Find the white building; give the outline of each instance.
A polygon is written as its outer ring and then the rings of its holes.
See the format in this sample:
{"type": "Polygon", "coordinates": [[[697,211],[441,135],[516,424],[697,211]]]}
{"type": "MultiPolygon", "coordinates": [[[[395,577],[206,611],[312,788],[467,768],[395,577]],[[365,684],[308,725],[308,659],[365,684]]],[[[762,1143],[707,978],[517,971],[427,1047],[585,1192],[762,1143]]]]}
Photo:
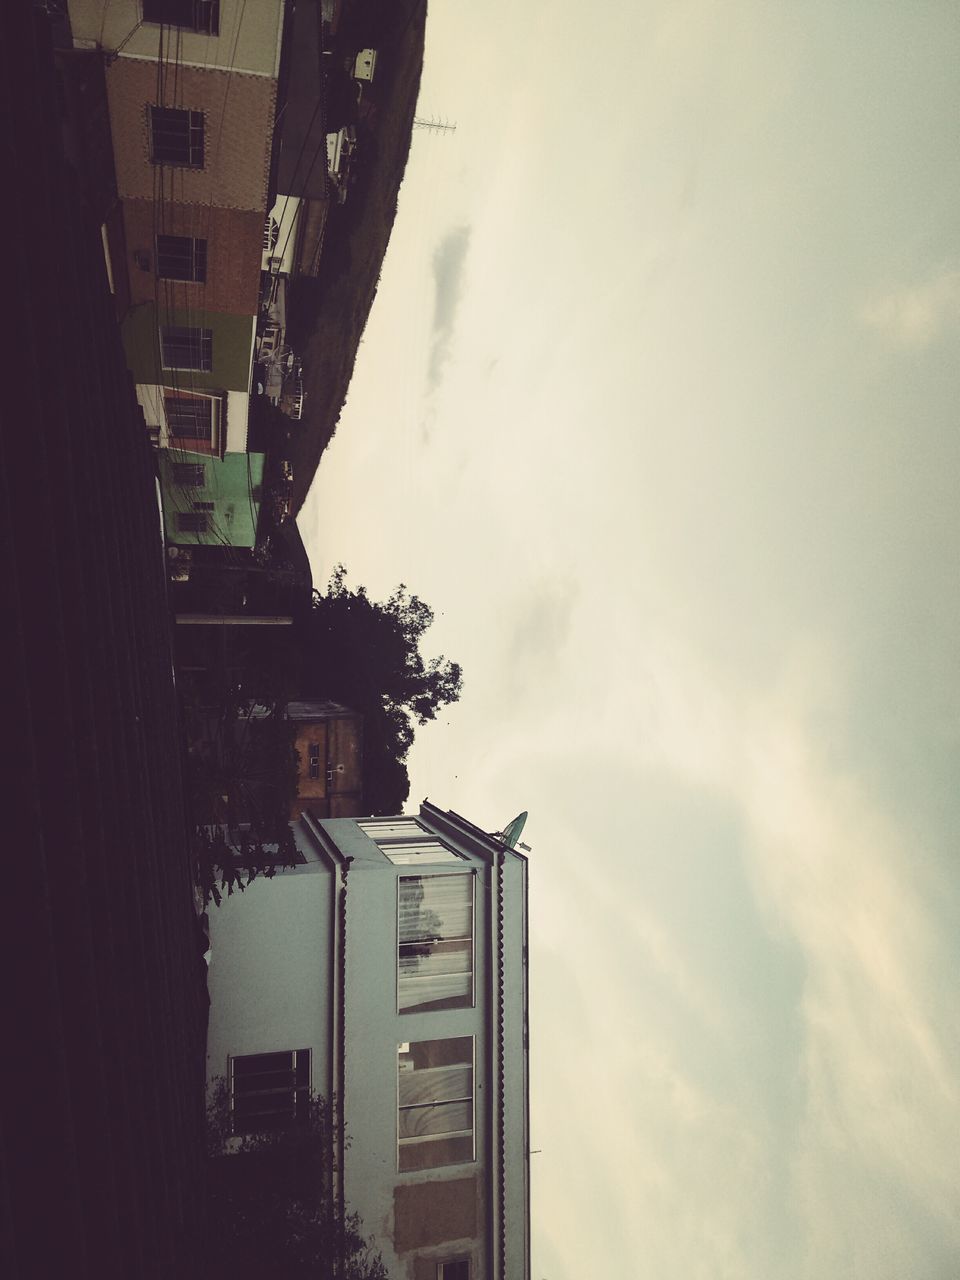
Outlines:
{"type": "Polygon", "coordinates": [[[296,1121],[299,1100],[311,1089],[339,1102],[337,1195],[358,1214],[395,1280],[530,1280],[527,972],[527,864],[510,833],[491,836],[457,815],[424,802],[417,817],[316,820],[307,811],[293,825],[302,864],[226,898],[210,915],[208,1080],[227,1079],[236,1133],[296,1121]]]}

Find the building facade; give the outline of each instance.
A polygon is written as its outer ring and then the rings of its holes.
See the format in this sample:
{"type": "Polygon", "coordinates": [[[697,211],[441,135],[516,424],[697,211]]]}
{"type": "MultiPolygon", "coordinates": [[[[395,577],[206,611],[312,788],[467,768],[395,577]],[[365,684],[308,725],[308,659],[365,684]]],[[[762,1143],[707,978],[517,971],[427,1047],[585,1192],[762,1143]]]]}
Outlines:
{"type": "Polygon", "coordinates": [[[166,539],[172,545],[187,546],[253,548],[262,495],[264,455],[260,453],[229,454],[222,458],[198,458],[195,454],[187,461],[177,452],[162,448],[158,457],[166,539]]]}
{"type": "Polygon", "coordinates": [[[269,204],[281,56],[291,5],[282,0],[67,0],[73,57],[100,67],[112,150],[115,202],[103,224],[104,251],[127,358],[148,430],[166,457],[160,460],[166,531],[173,541],[231,548],[254,546],[263,472],[263,455],[246,457],[266,215],[269,204]],[[206,471],[202,493],[171,479],[192,468],[206,471]]]}
{"type": "Polygon", "coordinates": [[[356,816],[363,813],[362,735],[363,719],[359,713],[330,700],[287,702],[285,714],[294,731],[293,743],[297,756],[297,795],[291,810],[291,817],[298,818],[306,806],[314,817],[332,818],[356,816]]]}
{"type": "Polygon", "coordinates": [[[266,881],[257,880],[210,912],[208,1083],[227,1082],[234,1132],[243,1133],[296,1121],[299,1099],[311,1090],[337,1100],[334,1189],[348,1210],[357,1212],[395,1280],[529,1280],[529,1138],[527,972],[527,861],[504,836],[488,834],[459,816],[424,802],[415,818],[319,819],[306,810],[292,826],[303,863],[266,881]]]}

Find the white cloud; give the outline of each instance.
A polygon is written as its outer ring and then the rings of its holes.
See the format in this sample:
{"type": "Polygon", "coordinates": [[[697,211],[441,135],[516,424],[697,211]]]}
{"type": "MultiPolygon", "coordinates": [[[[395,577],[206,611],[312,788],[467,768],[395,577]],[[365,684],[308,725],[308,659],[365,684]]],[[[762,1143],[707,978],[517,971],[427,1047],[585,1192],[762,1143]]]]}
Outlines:
{"type": "Polygon", "coordinates": [[[867,301],[861,312],[862,322],[899,344],[908,347],[924,347],[935,341],[948,326],[955,325],[960,318],[960,269],[945,269],[922,284],[909,286],[876,295],[867,301]]]}

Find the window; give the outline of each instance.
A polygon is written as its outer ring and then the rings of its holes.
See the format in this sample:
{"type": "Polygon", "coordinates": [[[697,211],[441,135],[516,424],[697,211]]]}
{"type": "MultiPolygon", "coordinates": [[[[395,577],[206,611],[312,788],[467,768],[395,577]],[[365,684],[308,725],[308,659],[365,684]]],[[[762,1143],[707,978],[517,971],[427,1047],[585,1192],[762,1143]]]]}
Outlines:
{"type": "Polygon", "coordinates": [[[438,1263],[437,1274],[437,1280],[470,1280],[470,1266],[469,1259],[462,1258],[438,1263]]]}
{"type": "Polygon", "coordinates": [[[299,1050],[235,1057],[230,1061],[230,1095],[232,1130],[234,1134],[245,1134],[285,1128],[307,1119],[309,1110],[310,1092],[310,1050],[299,1050]]]}
{"type": "Polygon", "coordinates": [[[219,35],[219,0],[143,0],[143,21],[149,23],[166,24],[210,35],[219,35]]]}
{"type": "Polygon", "coordinates": [[[410,818],[394,818],[396,819],[362,821],[357,824],[362,831],[375,841],[387,840],[401,838],[415,838],[426,834],[426,830],[417,820],[410,818]]]}
{"type": "Polygon", "coordinates": [[[204,113],[184,109],[149,106],[149,113],[152,145],[151,158],[153,163],[195,168],[204,168],[204,113]]]}
{"type": "Polygon", "coordinates": [[[309,775],[311,779],[319,779],[320,775],[320,748],[318,743],[311,743],[309,749],[309,775]]]}
{"type": "Polygon", "coordinates": [[[473,1003],[473,941],[474,877],[469,874],[400,877],[398,883],[398,1011],[403,1012],[421,1012],[470,1007],[473,1003]]]}
{"type": "MultiPolygon", "coordinates": [[[[172,478],[177,485],[192,488],[205,488],[205,468],[203,464],[181,463],[174,463],[172,467],[172,478]]],[[[170,421],[170,406],[167,402],[167,420],[170,421]]],[[[172,401],[175,397],[168,397],[172,401]]]]}
{"type": "Polygon", "coordinates": [[[463,860],[457,854],[449,849],[440,840],[425,840],[417,842],[401,842],[384,844],[376,843],[387,858],[396,865],[436,864],[447,862],[458,862],[463,860]]]}
{"type": "Polygon", "coordinates": [[[194,511],[215,511],[215,503],[212,501],[195,501],[193,504],[194,511]]]}
{"type": "Polygon", "coordinates": [[[398,1170],[405,1171],[428,1169],[474,1160],[473,1036],[447,1039],[402,1043],[398,1051],[398,1170]]]}
{"type": "Polygon", "coordinates": [[[359,828],[372,839],[384,855],[397,865],[431,864],[462,861],[461,857],[450,849],[441,840],[434,838],[417,820],[410,818],[396,818],[384,820],[373,820],[358,823],[359,828]]]}
{"type": "MultiPolygon", "coordinates": [[[[209,443],[212,439],[214,420],[214,401],[208,397],[171,393],[164,393],[164,405],[167,424],[171,437],[185,441],[201,441],[209,443]]],[[[203,468],[200,467],[200,483],[203,484],[203,468]]],[[[199,470],[195,467],[191,468],[195,474],[199,470]]]]}
{"type": "Polygon", "coordinates": [[[161,278],[191,282],[206,282],[207,240],[188,236],[157,235],[156,240],[157,273],[161,278]]]}
{"type": "Polygon", "coordinates": [[[178,532],[202,534],[206,533],[208,529],[208,518],[206,512],[176,512],[176,525],[178,532]]]}
{"type": "Polygon", "coordinates": [[[180,326],[163,326],[160,330],[161,356],[164,369],[211,371],[213,362],[212,350],[213,342],[213,331],[205,328],[180,326]]]}

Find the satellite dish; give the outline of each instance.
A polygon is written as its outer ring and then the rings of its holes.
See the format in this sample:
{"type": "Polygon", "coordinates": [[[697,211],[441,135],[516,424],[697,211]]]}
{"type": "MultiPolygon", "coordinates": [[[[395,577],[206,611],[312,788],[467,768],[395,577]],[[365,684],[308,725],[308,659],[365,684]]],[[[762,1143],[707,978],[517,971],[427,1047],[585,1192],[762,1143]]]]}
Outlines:
{"type": "Polygon", "coordinates": [[[516,848],[520,837],[522,833],[528,817],[528,812],[524,811],[512,820],[498,837],[508,848],[516,848]]]}

